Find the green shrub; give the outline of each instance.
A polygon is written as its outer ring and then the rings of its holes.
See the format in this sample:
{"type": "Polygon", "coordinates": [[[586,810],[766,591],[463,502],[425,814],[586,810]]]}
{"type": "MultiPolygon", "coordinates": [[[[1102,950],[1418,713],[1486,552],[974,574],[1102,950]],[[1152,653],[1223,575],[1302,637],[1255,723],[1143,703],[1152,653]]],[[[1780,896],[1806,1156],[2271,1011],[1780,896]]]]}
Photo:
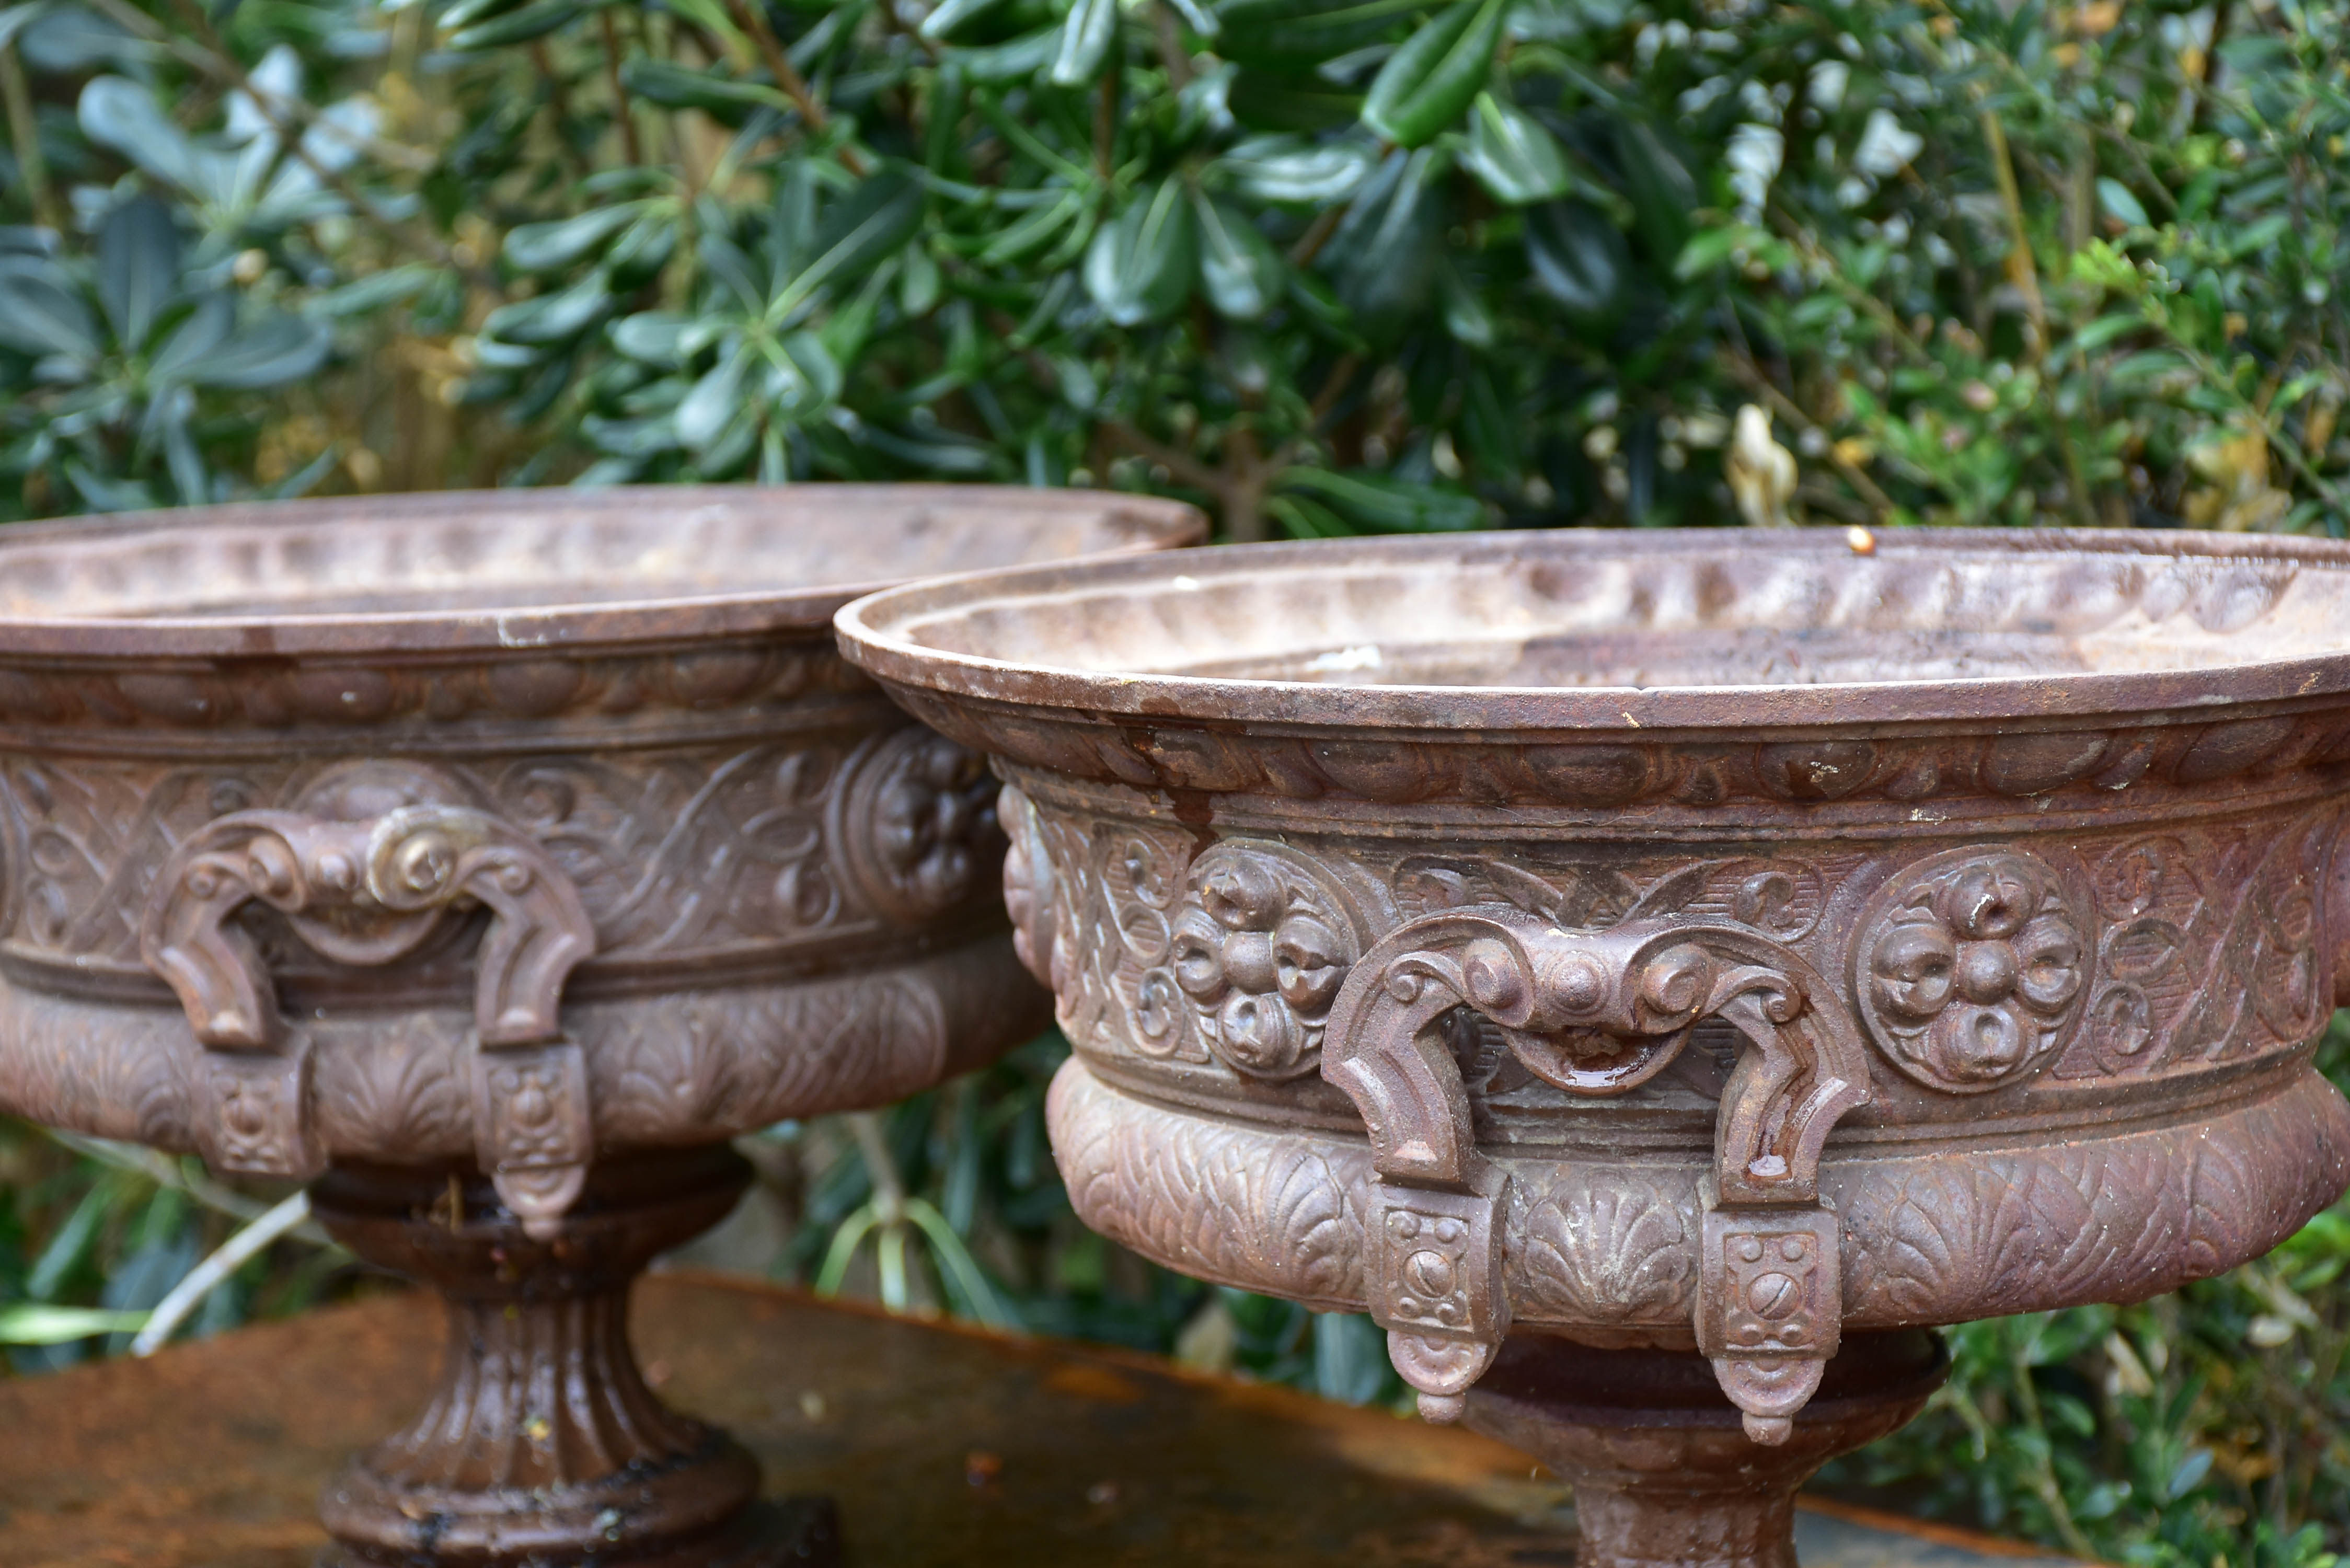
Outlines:
{"type": "MultiPolygon", "coordinates": [[[[2350,9],[2334,0],[1768,5],[1767,0],[868,0],[845,5],[575,0],[17,0],[0,8],[0,519],[304,491],[666,480],[931,477],[1149,488],[1205,502],[1232,538],[1570,522],[1634,525],[2058,522],[2343,532],[2350,376],[2350,9]]],[[[2313,1563],[2350,1538],[2350,1455],[2342,1447],[2350,1219],[2336,1210],[2266,1262],[2158,1303],[1961,1328],[1957,1377],[1924,1421],[1839,1474],[2073,1550],[2160,1563],[2313,1563]]],[[[798,1221],[779,1271],[1031,1327],[1166,1346],[1362,1399],[1393,1392],[1365,1325],[1174,1280],[1076,1227],[1043,1148],[1044,1044],[985,1075],[879,1116],[782,1129],[758,1145],[771,1193],[798,1221]]],[[[196,1253],[261,1207],[176,1162],[18,1134],[1,1146],[0,1322],[26,1340],[113,1324],[50,1307],[142,1312],[196,1253]]],[[[296,1233],[205,1307],[212,1326],[342,1288],[339,1260],[296,1233]]],[[[19,1364],[84,1354],[70,1338],[19,1364]]]]}

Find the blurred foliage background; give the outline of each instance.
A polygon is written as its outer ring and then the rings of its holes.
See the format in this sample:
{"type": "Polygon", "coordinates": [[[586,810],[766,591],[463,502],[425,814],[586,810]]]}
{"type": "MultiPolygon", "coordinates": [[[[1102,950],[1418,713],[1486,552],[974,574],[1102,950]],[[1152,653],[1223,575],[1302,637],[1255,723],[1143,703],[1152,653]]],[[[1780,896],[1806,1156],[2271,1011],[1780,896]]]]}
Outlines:
{"type": "MultiPolygon", "coordinates": [[[[554,483],[925,477],[1143,488],[1202,502],[1232,539],[1581,522],[1635,526],[2061,523],[2344,533],[2350,387],[2350,8],[2337,0],[1949,0],[1841,5],[1739,0],[16,0],[0,9],[0,520],[265,495],[554,483]]],[[[1953,1333],[1959,1372],[1927,1417],[1829,1480],[2090,1556],[2183,1568],[2324,1563],[2350,1545],[2350,1210],[2334,1210],[2268,1261],[2155,1303],[1986,1323],[1953,1333]]],[[[993,1069],[884,1113],[782,1127],[747,1143],[764,1180],[698,1259],[1035,1332],[1106,1338],[1368,1403],[1398,1394],[1371,1326],[1176,1279],[1090,1236],[1070,1216],[1042,1131],[1041,1090],[1065,1045],[1045,1039],[993,1069]]],[[[19,1375],[371,1288],[283,1194],[214,1182],[190,1160],[0,1129],[0,1335],[19,1375]]],[[[2336,1029],[2324,1060],[2350,1083],[2350,1036],[2336,1029]]]]}

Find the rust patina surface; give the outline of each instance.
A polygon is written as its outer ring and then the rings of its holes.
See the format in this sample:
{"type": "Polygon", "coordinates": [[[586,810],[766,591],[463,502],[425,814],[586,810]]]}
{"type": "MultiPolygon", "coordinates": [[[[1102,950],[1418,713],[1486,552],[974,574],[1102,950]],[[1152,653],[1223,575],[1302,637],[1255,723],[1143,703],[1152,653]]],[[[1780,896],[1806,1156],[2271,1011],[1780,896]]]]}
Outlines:
{"type": "Polygon", "coordinates": [[[637,1376],[623,1331],[627,1282],[650,1256],[723,1217],[745,1179],[724,1137],[782,1117],[889,1101],[989,1057],[1040,1023],[1045,999],[1019,971],[994,888],[1002,843],[983,763],[902,715],[832,648],[827,618],[854,594],[913,575],[1191,544],[1202,526],[1189,508],[1115,497],[946,487],[817,487],[433,494],[9,528],[0,553],[0,1108],[57,1127],[203,1154],[215,1169],[309,1179],[324,1222],[365,1256],[431,1281],[449,1298],[452,1353],[422,1417],[360,1458],[327,1495],[325,1511],[352,1562],[769,1561],[736,1520],[757,1484],[751,1459],[717,1430],[670,1414],[637,1376]]]}
{"type": "Polygon", "coordinates": [[[2338,851],[2350,772],[2350,549],[2324,543],[2211,536],[1918,530],[1850,547],[1843,535],[1556,533],[1275,546],[913,586],[844,609],[842,646],[914,714],[998,762],[1022,957],[1052,986],[1076,1055],[1054,1085],[1054,1142],[1079,1213],[1105,1233],[1194,1275],[1376,1316],[1425,1414],[1503,1432],[1578,1475],[1595,1562],[1790,1563],[1783,1513],[1742,1513],[1730,1493],[1784,1493],[1828,1454],[1907,1419],[1940,1374],[1930,1357],[1835,1395],[1839,1349],[1992,1314],[2144,1298],[2265,1251],[2350,1182],[2350,1107],[2310,1066],[2311,1044],[2350,981],[2350,857],[2338,851]]]}
{"type": "MultiPolygon", "coordinates": [[[[1269,1387],[1187,1374],[1128,1355],[907,1322],[741,1282],[656,1275],[638,1286],[633,1330],[647,1374],[665,1400],[732,1430],[765,1469],[770,1491],[820,1490],[837,1503],[844,1561],[856,1568],[1569,1568],[1574,1553],[1555,1530],[1565,1488],[1503,1444],[1269,1387]]],[[[49,1377],[1,1383],[0,1562],[21,1568],[310,1568],[323,1540],[314,1500],[348,1450],[406,1414],[415,1397],[417,1366],[437,1349],[437,1311],[421,1297],[382,1299],[170,1348],[150,1360],[88,1366],[49,1377]]],[[[1808,1511],[1804,1531],[1841,1568],[1989,1568],[2002,1543],[1881,1519],[1874,1531],[1808,1511]]]]}

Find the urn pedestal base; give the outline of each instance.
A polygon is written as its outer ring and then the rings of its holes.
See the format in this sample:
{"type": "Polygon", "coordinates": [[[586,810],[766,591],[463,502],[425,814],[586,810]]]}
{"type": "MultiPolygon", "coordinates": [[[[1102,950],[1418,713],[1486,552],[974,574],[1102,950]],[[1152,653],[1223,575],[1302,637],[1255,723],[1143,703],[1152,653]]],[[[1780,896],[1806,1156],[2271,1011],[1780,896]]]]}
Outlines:
{"type": "Polygon", "coordinates": [[[1925,1330],[1848,1334],[1783,1446],[1765,1447],[1749,1439],[1707,1360],[1692,1352],[1594,1348],[1559,1337],[1521,1334],[1505,1342],[1492,1370],[1468,1393],[1463,1424],[1530,1453],[1574,1486],[1580,1534],[1576,1568],[1794,1568],[1794,1505],[1795,1490],[1828,1459],[1886,1436],[1914,1417],[1948,1373],[1948,1358],[1938,1338],[1925,1330]]]}
{"type": "Polygon", "coordinates": [[[748,1568],[831,1561],[836,1531],[822,1503],[759,1507],[757,1462],[725,1433],[668,1409],[647,1386],[627,1338],[630,1282],[653,1257],[712,1226],[731,1210],[750,1178],[747,1163],[723,1145],[599,1162],[552,1240],[534,1241],[473,1167],[336,1166],[313,1187],[314,1209],[329,1231],[364,1259],[429,1284],[444,1298],[449,1334],[441,1375],[422,1412],[403,1429],[356,1457],[325,1493],[320,1509],[342,1568],[748,1568]]]}

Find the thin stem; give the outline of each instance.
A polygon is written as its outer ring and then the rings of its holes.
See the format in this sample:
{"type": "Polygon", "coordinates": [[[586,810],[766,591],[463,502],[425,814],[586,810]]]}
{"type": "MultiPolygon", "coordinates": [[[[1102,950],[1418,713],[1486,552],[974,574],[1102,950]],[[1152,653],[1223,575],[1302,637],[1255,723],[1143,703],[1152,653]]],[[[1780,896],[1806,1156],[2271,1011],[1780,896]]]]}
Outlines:
{"type": "Polygon", "coordinates": [[[211,1293],[247,1262],[294,1231],[310,1217],[307,1191],[297,1191],[239,1231],[190,1272],[155,1307],[129,1348],[132,1355],[145,1357],[167,1343],[181,1323],[192,1314],[211,1293]]]}
{"type": "Polygon", "coordinates": [[[632,101],[624,83],[621,70],[623,52],[614,12],[608,6],[598,13],[608,84],[613,96],[615,119],[620,134],[624,154],[631,166],[643,167],[643,149],[634,117],[632,101]]]}
{"type": "Polygon", "coordinates": [[[1152,7],[1156,49],[1168,74],[1170,88],[1180,93],[1191,80],[1194,75],[1191,60],[1182,45],[1180,23],[1171,8],[1161,0],[1152,7]]]}
{"type": "Polygon", "coordinates": [[[66,225],[65,213],[49,181],[45,157],[39,144],[36,117],[27,84],[13,43],[0,47],[0,98],[4,98],[11,140],[16,149],[18,166],[37,223],[61,233],[66,225]]]}
{"type": "Polygon", "coordinates": [[[1362,365],[1361,355],[1348,350],[1336,360],[1310,405],[1313,426],[1318,430],[1343,396],[1362,365]]]}
{"type": "Polygon", "coordinates": [[[1118,100],[1118,68],[1113,59],[1100,79],[1096,104],[1093,130],[1096,177],[1107,187],[1110,184],[1115,168],[1115,149],[1118,100]]]}
{"type": "Polygon", "coordinates": [[[875,1192],[874,1202],[880,1223],[894,1226],[902,1220],[906,1200],[905,1185],[889,1148],[878,1116],[870,1112],[851,1113],[845,1118],[849,1124],[875,1192]]]}
{"type": "Polygon", "coordinates": [[[2042,344],[2046,338],[2045,311],[2023,217],[2019,187],[2002,123],[1995,110],[1984,109],[1981,119],[2009,233],[2010,246],[2005,264],[2010,279],[2023,296],[2027,313],[2042,344]]]}
{"type": "MultiPolygon", "coordinates": [[[[764,15],[762,0],[727,0],[728,9],[739,26],[749,36],[780,89],[789,98],[812,132],[821,135],[830,128],[830,117],[793,63],[764,15]]],[[[855,147],[844,144],[836,151],[839,161],[852,172],[863,176],[870,167],[855,147]]]]}
{"type": "Polygon", "coordinates": [[[1343,203],[1321,213],[1292,248],[1286,258],[1292,266],[1302,268],[1310,265],[1328,242],[1350,209],[1351,203],[1343,203]]]}
{"type": "Polygon", "coordinates": [[[2011,1366],[2015,1378],[2017,1399],[2022,1416],[2036,1440],[2030,1446],[2033,1489],[2050,1513],[2054,1528],[2067,1548],[2085,1561],[2098,1561],[2098,1553],[2074,1520],[2054,1469],[2050,1440],[2032,1376],[2031,1364],[2020,1350],[2012,1358],[2011,1366]]]}
{"type": "Polygon", "coordinates": [[[1113,420],[1105,422],[1102,428],[1117,444],[1149,461],[1167,468],[1173,476],[1185,484],[1207,492],[1223,502],[1230,487],[1230,477],[1224,472],[1204,463],[1189,453],[1151,438],[1124,421],[1113,420]]]}
{"type": "MultiPolygon", "coordinates": [[[[2035,364],[2043,363],[2050,342],[2045,307],[2023,218],[2019,188],[2003,125],[1995,110],[1985,107],[1981,119],[2009,230],[2010,246],[2005,270],[2023,296],[2032,328],[2031,356],[2035,364]]],[[[2041,379],[2066,472],[2068,498],[2075,516],[2084,526],[2095,526],[2097,522],[2090,499],[2085,472],[2068,421],[2057,406],[2053,377],[2043,374],[2041,379]]]]}
{"type": "MultiPolygon", "coordinates": [[[[263,1217],[269,1206],[218,1183],[198,1165],[148,1148],[50,1128],[47,1136],[65,1148],[116,1170],[132,1174],[182,1193],[199,1204],[245,1224],[263,1217]]],[[[299,1239],[324,1249],[336,1246],[323,1230],[311,1223],[296,1232],[299,1239]]]]}

